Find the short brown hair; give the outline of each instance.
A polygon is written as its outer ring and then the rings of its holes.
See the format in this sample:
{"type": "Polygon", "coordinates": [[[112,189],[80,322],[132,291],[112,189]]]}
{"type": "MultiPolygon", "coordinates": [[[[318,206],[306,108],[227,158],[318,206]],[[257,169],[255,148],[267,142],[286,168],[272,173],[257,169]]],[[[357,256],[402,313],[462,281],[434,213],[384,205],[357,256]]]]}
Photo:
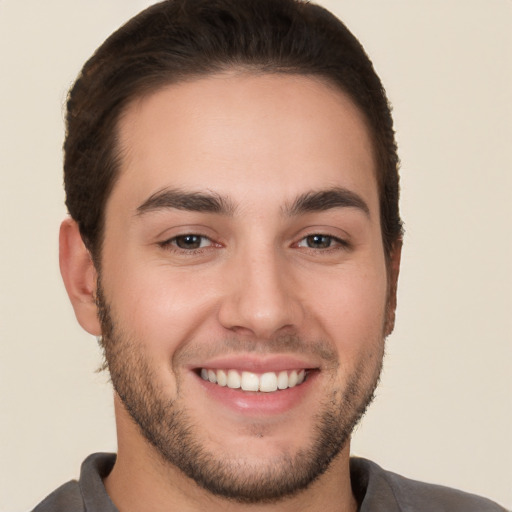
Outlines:
{"type": "Polygon", "coordinates": [[[117,140],[117,123],[127,104],[139,96],[169,84],[234,68],[253,69],[257,72],[302,74],[320,77],[337,86],[349,96],[365,115],[373,139],[376,158],[383,243],[386,255],[390,254],[393,244],[403,234],[398,205],[399,193],[398,159],[390,108],[382,84],[362,46],[339,19],[323,8],[302,0],[166,0],[150,7],[133,18],[108,38],[87,62],[69,93],[67,105],[67,131],[64,147],[64,177],[67,207],[72,218],[77,222],[83,239],[98,265],[101,250],[105,205],[119,174],[119,156],[117,140]]]}

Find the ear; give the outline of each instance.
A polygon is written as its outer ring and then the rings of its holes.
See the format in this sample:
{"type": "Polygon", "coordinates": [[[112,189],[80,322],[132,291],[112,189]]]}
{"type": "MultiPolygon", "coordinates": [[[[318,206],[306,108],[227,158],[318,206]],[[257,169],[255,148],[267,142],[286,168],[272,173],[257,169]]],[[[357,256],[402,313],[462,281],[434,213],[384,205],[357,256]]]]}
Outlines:
{"type": "Polygon", "coordinates": [[[77,223],[71,219],[66,219],[61,223],[59,238],[59,257],[60,269],[64,284],[73,307],[78,323],[88,332],[96,336],[101,335],[101,326],[97,314],[97,308],[95,300],[96,295],[97,273],[90,254],[81,237],[77,223]]]}
{"type": "Polygon", "coordinates": [[[402,240],[401,238],[395,241],[393,245],[387,266],[388,266],[388,295],[386,317],[384,332],[384,335],[387,336],[392,333],[395,323],[397,300],[397,288],[400,266],[402,246],[402,240]]]}

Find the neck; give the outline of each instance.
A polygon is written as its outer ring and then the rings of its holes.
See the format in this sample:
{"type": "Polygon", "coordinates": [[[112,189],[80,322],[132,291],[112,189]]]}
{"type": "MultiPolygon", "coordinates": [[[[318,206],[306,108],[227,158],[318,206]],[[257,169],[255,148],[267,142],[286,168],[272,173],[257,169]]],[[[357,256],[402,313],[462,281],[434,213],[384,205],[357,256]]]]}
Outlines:
{"type": "Polygon", "coordinates": [[[325,512],[356,512],[357,504],[351,489],[349,463],[349,442],[332,462],[327,471],[306,489],[298,494],[276,502],[259,504],[243,504],[214,495],[200,487],[173,465],[163,460],[157,451],[141,434],[116,397],[116,410],[118,441],[118,453],[116,463],[111,473],[105,478],[104,483],[108,494],[120,512],[142,512],[148,510],[162,512],[175,509],[185,512],[191,512],[207,510],[211,512],[276,512],[321,510],[325,512]]]}

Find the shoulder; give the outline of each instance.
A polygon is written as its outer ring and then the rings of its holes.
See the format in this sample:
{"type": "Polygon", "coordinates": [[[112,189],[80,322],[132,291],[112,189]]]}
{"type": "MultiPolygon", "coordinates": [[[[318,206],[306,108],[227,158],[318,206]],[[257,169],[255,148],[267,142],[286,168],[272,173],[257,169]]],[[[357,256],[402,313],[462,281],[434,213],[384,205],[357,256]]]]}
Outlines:
{"type": "Polygon", "coordinates": [[[494,502],[483,497],[444,486],[415,481],[401,476],[391,472],[387,472],[387,478],[398,500],[412,510],[419,510],[422,505],[422,510],[429,511],[431,510],[436,512],[462,510],[466,512],[505,512],[505,509],[494,502]]]}
{"type": "Polygon", "coordinates": [[[391,505],[392,501],[394,506],[388,509],[403,512],[451,512],[455,511],[474,512],[506,512],[506,509],[492,501],[476,495],[443,486],[416,481],[383,469],[376,464],[365,459],[355,458],[351,460],[351,472],[354,479],[355,493],[359,484],[359,491],[364,493],[363,505],[372,505],[367,508],[362,506],[361,511],[374,510],[375,505],[382,502],[383,496],[391,505]],[[363,484],[364,490],[360,491],[363,484]]]}
{"type": "Polygon", "coordinates": [[[32,512],[82,512],[85,510],[83,501],[78,482],[73,480],[62,485],[43,500],[32,512]]]}
{"type": "Polygon", "coordinates": [[[32,512],[117,512],[117,510],[106,492],[103,482],[103,478],[107,476],[111,470],[115,462],[116,458],[115,454],[101,453],[97,453],[91,455],[85,459],[81,466],[80,477],[78,481],[72,480],[61,486],[53,492],[38,505],[32,512]]]}

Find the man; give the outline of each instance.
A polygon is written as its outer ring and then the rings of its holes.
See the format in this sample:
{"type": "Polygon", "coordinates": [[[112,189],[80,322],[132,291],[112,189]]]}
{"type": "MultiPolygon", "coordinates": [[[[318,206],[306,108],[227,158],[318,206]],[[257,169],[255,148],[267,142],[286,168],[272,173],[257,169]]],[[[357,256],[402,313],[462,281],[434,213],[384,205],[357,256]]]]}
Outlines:
{"type": "Polygon", "coordinates": [[[65,149],[65,184],[70,218],[62,223],[60,238],[61,272],[78,320],[85,330],[99,337],[115,391],[118,455],[94,454],[83,463],[80,481],[67,483],[38,506],[35,511],[157,510],[504,510],[483,498],[411,481],[385,471],[369,461],[350,458],[350,435],[372,398],[379,379],[386,337],[393,329],[402,234],[398,205],[398,161],[390,112],[382,86],[361,46],[342,24],[322,8],[292,0],[174,0],[151,6],[110,37],[86,64],[69,95],[65,149]]]}

